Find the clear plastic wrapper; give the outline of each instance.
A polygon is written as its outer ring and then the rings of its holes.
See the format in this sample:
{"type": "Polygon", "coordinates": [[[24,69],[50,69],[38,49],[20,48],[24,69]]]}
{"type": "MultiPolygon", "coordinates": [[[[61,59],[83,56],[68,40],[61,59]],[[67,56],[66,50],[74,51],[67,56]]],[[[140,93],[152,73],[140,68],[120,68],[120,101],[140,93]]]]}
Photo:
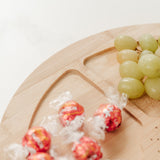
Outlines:
{"type": "Polygon", "coordinates": [[[52,100],[49,104],[50,107],[55,109],[58,110],[59,110],[60,107],[66,102],[70,100],[72,100],[73,97],[70,91],[65,91],[65,92],[59,95],[56,99],[52,100]]]}
{"type": "Polygon", "coordinates": [[[44,127],[48,132],[55,136],[58,136],[59,132],[61,129],[62,128],[58,118],[58,114],[54,115],[51,115],[43,118],[42,123],[41,121],[40,126],[44,127]]]}
{"type": "Polygon", "coordinates": [[[101,117],[91,117],[89,118],[85,121],[84,130],[90,137],[92,137],[97,140],[105,140],[105,130],[106,124],[105,126],[104,119],[101,117]]]}
{"type": "Polygon", "coordinates": [[[5,148],[4,150],[6,157],[6,159],[17,160],[23,160],[28,156],[29,152],[29,151],[27,147],[24,147],[20,144],[18,144],[14,143],[16,144],[12,144],[5,148]]]}
{"type": "Polygon", "coordinates": [[[121,110],[126,106],[128,99],[126,94],[124,93],[121,94],[116,90],[112,87],[109,87],[106,93],[105,94],[106,98],[107,96],[108,103],[115,105],[121,109],[121,110]]]}
{"type": "Polygon", "coordinates": [[[72,121],[70,125],[63,128],[60,133],[61,136],[64,136],[64,140],[65,138],[64,143],[65,143],[69,144],[80,139],[84,134],[84,132],[80,131],[79,132],[79,128],[83,125],[84,119],[85,119],[83,115],[82,116],[78,116],[72,121]]]}

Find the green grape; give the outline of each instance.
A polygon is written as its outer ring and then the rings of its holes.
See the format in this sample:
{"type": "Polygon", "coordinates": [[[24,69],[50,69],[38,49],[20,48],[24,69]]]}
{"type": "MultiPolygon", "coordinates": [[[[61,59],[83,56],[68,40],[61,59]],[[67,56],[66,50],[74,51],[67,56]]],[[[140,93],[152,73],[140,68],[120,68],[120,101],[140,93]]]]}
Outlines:
{"type": "Polygon", "coordinates": [[[135,50],[137,46],[137,41],[132,38],[132,37],[124,35],[121,35],[117,37],[116,38],[114,42],[115,48],[120,51],[121,50],[126,49],[130,49],[135,50]]]}
{"type": "Polygon", "coordinates": [[[145,50],[149,50],[153,52],[155,52],[157,50],[158,46],[158,44],[156,40],[152,35],[148,34],[145,34],[141,36],[139,40],[139,43],[142,49],[145,50]]]}
{"type": "Polygon", "coordinates": [[[125,61],[125,62],[121,64],[119,69],[121,77],[132,77],[136,79],[142,79],[143,78],[143,74],[140,69],[138,64],[136,62],[130,61],[125,61]]]}
{"type": "Polygon", "coordinates": [[[144,86],[142,82],[141,81],[134,78],[126,77],[128,78],[122,78],[119,83],[118,88],[119,92],[122,93],[126,93],[128,97],[128,98],[133,99],[138,98],[142,96],[144,92],[144,86]]]}
{"type": "Polygon", "coordinates": [[[160,57],[160,48],[158,48],[155,53],[155,55],[160,57]]]}
{"type": "Polygon", "coordinates": [[[123,50],[117,53],[117,59],[119,63],[122,63],[129,60],[132,61],[138,62],[138,58],[139,56],[137,52],[133,50],[126,49],[124,50],[123,50]]]}
{"type": "Polygon", "coordinates": [[[153,52],[148,50],[145,50],[141,52],[140,57],[147,54],[153,54],[153,52]]]}
{"type": "Polygon", "coordinates": [[[147,55],[143,55],[139,60],[138,64],[143,74],[151,78],[157,77],[160,76],[160,59],[159,57],[152,54],[145,54],[147,55]]]}
{"type": "Polygon", "coordinates": [[[158,100],[160,100],[160,78],[155,78],[153,79],[147,79],[145,82],[145,90],[148,95],[152,98],[158,100]]]}

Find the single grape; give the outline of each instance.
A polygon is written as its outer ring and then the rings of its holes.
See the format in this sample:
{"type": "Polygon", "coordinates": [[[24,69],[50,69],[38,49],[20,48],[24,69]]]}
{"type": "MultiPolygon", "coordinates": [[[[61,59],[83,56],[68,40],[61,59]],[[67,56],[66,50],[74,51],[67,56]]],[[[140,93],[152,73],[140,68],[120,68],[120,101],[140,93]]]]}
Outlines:
{"type": "Polygon", "coordinates": [[[160,57],[160,48],[158,48],[155,53],[155,55],[160,57]]]}
{"type": "Polygon", "coordinates": [[[160,100],[160,78],[154,78],[152,79],[147,79],[145,82],[145,90],[148,95],[152,98],[158,100],[160,100]]]}
{"type": "Polygon", "coordinates": [[[141,52],[140,57],[147,54],[153,54],[153,52],[148,50],[145,50],[141,52]]]}
{"type": "Polygon", "coordinates": [[[139,40],[139,43],[143,51],[144,50],[149,50],[153,52],[155,52],[157,50],[158,46],[158,44],[156,40],[152,35],[148,34],[145,34],[141,36],[139,40]]]}
{"type": "Polygon", "coordinates": [[[132,61],[138,62],[138,58],[139,56],[137,52],[133,50],[126,49],[124,50],[123,50],[117,53],[117,59],[119,63],[122,63],[129,60],[132,61]]]}
{"type": "Polygon", "coordinates": [[[143,55],[139,60],[138,64],[143,74],[151,78],[157,77],[160,76],[160,59],[159,57],[154,55],[155,54],[145,54],[147,55],[143,55]]]}
{"type": "Polygon", "coordinates": [[[142,79],[144,75],[143,74],[140,69],[138,64],[136,62],[130,61],[125,61],[125,62],[121,64],[119,69],[121,77],[131,77],[137,79],[142,79]]]}
{"type": "Polygon", "coordinates": [[[127,78],[122,78],[119,83],[118,88],[119,92],[122,93],[126,93],[128,97],[128,98],[133,99],[138,98],[142,96],[144,92],[144,86],[142,82],[141,81],[134,78],[126,77],[127,78]]]}
{"type": "Polygon", "coordinates": [[[116,38],[114,42],[115,48],[120,51],[121,50],[126,49],[130,49],[135,50],[137,46],[137,41],[132,38],[132,37],[124,35],[121,35],[117,37],[116,38]]]}

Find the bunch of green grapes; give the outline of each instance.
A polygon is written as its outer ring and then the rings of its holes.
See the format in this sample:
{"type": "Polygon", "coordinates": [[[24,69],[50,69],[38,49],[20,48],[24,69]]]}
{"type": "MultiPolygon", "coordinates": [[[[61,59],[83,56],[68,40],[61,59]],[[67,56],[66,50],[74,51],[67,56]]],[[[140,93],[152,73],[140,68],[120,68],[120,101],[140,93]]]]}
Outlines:
{"type": "Polygon", "coordinates": [[[129,36],[123,35],[117,37],[114,42],[115,48],[119,51],[117,54],[117,59],[120,64],[119,71],[120,71],[120,75],[122,78],[119,83],[118,88],[119,92],[128,94],[128,98],[133,99],[141,97],[144,93],[145,92],[151,97],[156,100],[160,100],[160,48],[158,48],[158,43],[160,46],[160,39],[159,37],[158,42],[152,35],[148,34],[143,34],[139,39],[139,45],[142,49],[137,49],[138,44],[136,40],[129,36]]]}

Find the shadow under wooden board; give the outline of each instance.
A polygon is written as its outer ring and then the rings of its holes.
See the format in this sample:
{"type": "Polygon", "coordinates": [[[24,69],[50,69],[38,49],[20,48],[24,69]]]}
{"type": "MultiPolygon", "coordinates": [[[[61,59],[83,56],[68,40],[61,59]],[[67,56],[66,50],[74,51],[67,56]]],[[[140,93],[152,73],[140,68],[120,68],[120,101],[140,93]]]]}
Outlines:
{"type": "MultiPolygon", "coordinates": [[[[145,33],[149,33],[156,37],[160,36],[160,24],[148,24],[146,25],[139,25],[124,27],[103,32],[89,37],[73,44],[54,55],[37,68],[24,82],[17,91],[13,97],[3,117],[0,127],[0,159],[6,159],[4,156],[4,148],[12,143],[20,143],[23,136],[29,127],[35,126],[39,125],[43,117],[48,115],[52,115],[54,109],[48,107],[49,102],[65,91],[69,91],[73,94],[73,99],[84,106],[87,116],[91,116],[100,104],[107,102],[106,94],[110,86],[114,87],[116,91],[120,77],[119,72],[119,65],[116,59],[116,50],[114,47],[114,40],[116,36],[122,34],[129,35],[138,40],[139,36],[145,33]]],[[[118,160],[160,160],[160,102],[152,100],[146,94],[142,98],[128,102],[128,105],[124,108],[123,115],[123,122],[121,127],[115,132],[106,134],[106,139],[102,144],[104,154],[103,159],[118,160]]]]}

